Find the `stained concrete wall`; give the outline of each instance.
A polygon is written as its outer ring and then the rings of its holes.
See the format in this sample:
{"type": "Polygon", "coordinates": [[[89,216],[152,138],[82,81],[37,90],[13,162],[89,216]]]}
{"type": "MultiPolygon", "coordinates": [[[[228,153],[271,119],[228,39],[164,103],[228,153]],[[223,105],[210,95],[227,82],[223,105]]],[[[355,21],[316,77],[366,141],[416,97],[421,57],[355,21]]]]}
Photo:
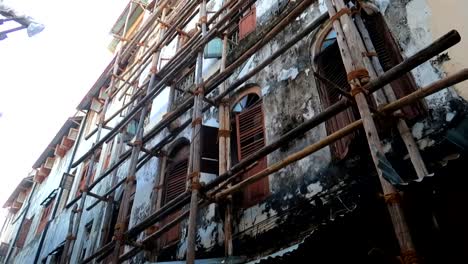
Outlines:
{"type": "MultiPolygon", "coordinates": [[[[468,18],[465,13],[468,7],[468,2],[461,0],[448,0],[444,1],[432,0],[406,0],[400,1],[376,0],[376,2],[392,26],[394,35],[397,35],[401,45],[408,55],[425,46],[449,31],[455,28],[460,34],[463,40],[454,47],[448,50],[448,57],[443,57],[438,61],[432,63],[438,67],[439,74],[448,75],[452,74],[464,68],[468,67],[468,54],[465,52],[468,47],[468,29],[466,26],[468,22],[468,18]]],[[[455,86],[456,92],[466,100],[468,97],[468,85],[466,82],[455,86]]],[[[431,80],[429,76],[418,73],[423,80],[419,80],[421,84],[425,83],[424,80],[431,80]]],[[[425,71],[431,71],[428,67],[425,71]]]]}
{"type": "MultiPolygon", "coordinates": [[[[310,51],[316,38],[316,31],[298,43],[235,91],[239,92],[247,86],[256,85],[260,88],[265,112],[266,144],[271,143],[292,128],[316,115],[323,109],[312,73],[313,65],[310,51]]],[[[242,239],[253,238],[274,229],[285,221],[283,216],[285,212],[299,201],[313,204],[312,200],[318,193],[325,193],[337,186],[346,185],[350,177],[347,171],[336,165],[331,156],[329,148],[325,148],[269,176],[270,196],[261,203],[250,208],[237,208],[234,217],[234,234],[242,239]]],[[[394,1],[375,0],[384,15],[405,56],[410,56],[446,31],[447,27],[451,26],[451,20],[443,19],[446,10],[442,10],[439,2],[430,0],[394,1]]],[[[306,25],[325,12],[323,0],[314,4],[274,39],[250,58],[227,80],[228,85],[243,76],[260,63],[306,25]]],[[[159,158],[153,158],[136,173],[137,181],[135,198],[131,213],[130,227],[144,219],[154,208],[152,202],[157,198],[153,188],[159,180],[159,158]]],[[[224,234],[218,206],[211,205],[198,213],[197,251],[207,255],[223,247],[224,234]]],[[[57,185],[68,161],[57,160],[54,168],[48,178],[34,197],[28,218],[34,216],[34,222],[25,247],[15,259],[15,263],[31,263],[38,243],[38,237],[33,235],[40,217],[41,209],[38,205],[57,185]]],[[[105,207],[103,202],[90,211],[84,211],[72,261],[77,263],[82,248],[87,247],[87,256],[96,248],[101,237],[101,229],[109,223],[102,222],[105,207]],[[83,240],[85,225],[92,222],[93,224],[88,240],[83,240]]],[[[450,60],[434,60],[412,71],[419,85],[423,86],[463,66],[465,62],[463,46],[449,51],[450,60]]],[[[321,125],[295,140],[285,147],[268,155],[267,160],[270,165],[322,138],[326,135],[325,125],[321,125]]],[[[42,258],[56,248],[65,238],[67,232],[70,209],[64,209],[52,223],[53,232],[48,233],[42,254],[42,258]]],[[[265,29],[277,14],[284,1],[258,0],[257,5],[257,30],[265,29]]],[[[148,124],[145,128],[146,133],[161,120],[163,114],[167,112],[167,91],[156,98],[153,103],[148,124]]],[[[430,108],[440,107],[457,94],[452,91],[444,91],[426,100],[430,108]]],[[[186,255],[186,222],[183,221],[181,231],[181,239],[174,256],[181,259],[186,255]]],[[[207,78],[219,68],[219,59],[204,60],[204,77],[207,78]]],[[[217,110],[213,108],[204,115],[203,124],[218,127],[217,110]]],[[[92,191],[101,195],[112,185],[108,176],[92,191]]],[[[95,140],[95,136],[81,142],[77,154],[78,158],[89,148],[95,140]]],[[[146,148],[151,148],[170,133],[166,129],[146,144],[146,148]]],[[[127,178],[128,160],[117,169],[117,179],[127,178]]],[[[107,115],[108,117],[121,106],[122,102],[114,100],[107,115]]],[[[191,129],[187,128],[177,137],[191,140],[191,129]]],[[[238,45],[239,50],[249,45],[255,38],[249,37],[238,45]]],[[[447,1],[445,8],[457,9],[460,1],[447,1]]],[[[168,56],[174,52],[173,44],[164,49],[163,57],[168,56]]],[[[217,175],[202,174],[202,181],[207,182],[213,179],[217,175]]],[[[192,116],[190,111],[178,119],[181,124],[192,116]]],[[[72,199],[80,179],[76,179],[68,201],[72,199]]],[[[105,155],[102,155],[97,170],[100,173],[105,155]]],[[[210,11],[220,7],[219,1],[215,1],[210,11]]],[[[109,124],[112,128],[122,117],[118,117],[109,124]]],[[[92,197],[85,203],[85,208],[95,201],[92,197]]],[[[462,18],[451,17],[463,26],[462,18]]],[[[78,166],[76,175],[80,175],[83,166],[78,166]]],[[[138,81],[142,82],[147,76],[147,71],[138,81]]],[[[106,153],[108,145],[105,145],[102,153],[106,153]]],[[[330,201],[322,198],[321,202],[326,203],[330,201]]],[[[462,26],[462,35],[467,34],[462,26]]],[[[103,135],[109,132],[104,130],[103,135]]]]}

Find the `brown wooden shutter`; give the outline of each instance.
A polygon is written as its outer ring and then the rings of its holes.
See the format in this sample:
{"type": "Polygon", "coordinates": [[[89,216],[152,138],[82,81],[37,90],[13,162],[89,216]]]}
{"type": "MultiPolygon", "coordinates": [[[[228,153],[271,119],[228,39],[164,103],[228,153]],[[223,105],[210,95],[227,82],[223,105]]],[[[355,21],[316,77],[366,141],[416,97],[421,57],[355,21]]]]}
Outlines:
{"type": "Polygon", "coordinates": [[[20,227],[20,231],[18,237],[18,239],[16,243],[16,247],[21,248],[23,248],[28,234],[29,232],[32,221],[32,219],[26,219],[28,218],[24,219],[22,226],[20,227]]]}
{"type": "Polygon", "coordinates": [[[164,204],[165,204],[172,200],[185,191],[186,183],[186,179],[188,167],[188,161],[189,160],[185,159],[180,161],[174,163],[176,164],[171,164],[167,175],[165,187],[164,204]]]}
{"type": "Polygon", "coordinates": [[[40,234],[44,229],[49,219],[49,217],[53,207],[54,201],[51,201],[43,210],[39,224],[36,231],[36,234],[40,234]]]}
{"type": "MultiPolygon", "coordinates": [[[[170,163],[168,167],[168,170],[166,175],[164,191],[163,204],[166,204],[184,192],[186,187],[186,181],[188,169],[188,153],[186,153],[187,147],[183,149],[173,157],[175,160],[170,163]]],[[[161,243],[163,247],[171,244],[179,240],[180,236],[180,224],[178,224],[168,230],[161,238],[161,243]]],[[[173,213],[166,217],[162,221],[162,226],[170,222],[180,214],[180,210],[173,213]]]]}
{"type": "MultiPolygon", "coordinates": [[[[336,42],[324,49],[317,57],[317,66],[319,74],[341,87],[348,92],[350,87],[347,81],[346,71],[342,62],[341,55],[337,44],[336,42]]],[[[326,125],[327,133],[330,134],[340,129],[356,120],[356,114],[351,107],[327,120],[326,125]]],[[[337,102],[341,99],[341,95],[338,92],[327,87],[322,83],[318,81],[319,95],[324,109],[337,102]]],[[[339,140],[331,145],[331,150],[334,157],[341,159],[345,157],[349,150],[349,146],[353,139],[356,137],[357,133],[353,133],[339,140]]]]}
{"type": "MultiPolygon", "coordinates": [[[[237,145],[237,149],[238,159],[240,160],[244,159],[258,150],[265,146],[264,123],[264,115],[262,105],[261,103],[257,103],[256,105],[236,115],[237,145]]],[[[269,185],[268,178],[266,177],[261,180],[251,185],[244,190],[243,195],[243,206],[247,207],[255,204],[259,202],[269,195],[269,185]]],[[[242,179],[248,178],[267,167],[267,161],[265,156],[262,159],[258,160],[256,164],[243,174],[242,179]]]]}
{"type": "Polygon", "coordinates": [[[254,5],[240,20],[239,25],[239,40],[243,39],[244,38],[249,34],[255,30],[256,26],[256,9],[254,5]]]}
{"type": "MultiPolygon", "coordinates": [[[[362,15],[365,19],[365,23],[378,56],[380,62],[385,72],[386,71],[403,61],[399,45],[398,44],[393,37],[382,15],[380,13],[372,16],[362,15]]],[[[414,91],[418,88],[416,83],[411,73],[407,73],[402,77],[392,82],[391,81],[391,86],[397,98],[400,98],[414,91]]],[[[407,106],[401,109],[408,119],[415,118],[426,113],[425,106],[420,102],[407,106]]]]}

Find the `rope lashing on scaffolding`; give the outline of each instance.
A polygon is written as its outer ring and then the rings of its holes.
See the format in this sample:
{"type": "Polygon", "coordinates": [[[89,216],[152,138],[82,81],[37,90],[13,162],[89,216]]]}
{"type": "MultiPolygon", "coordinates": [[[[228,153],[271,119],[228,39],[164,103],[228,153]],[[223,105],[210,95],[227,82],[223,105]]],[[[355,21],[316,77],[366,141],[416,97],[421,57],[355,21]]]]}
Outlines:
{"type": "Polygon", "coordinates": [[[156,66],[152,67],[151,66],[150,73],[152,74],[156,74],[158,71],[156,66]]]}
{"type": "Polygon", "coordinates": [[[223,129],[219,129],[218,132],[218,138],[223,138],[221,137],[225,138],[230,137],[231,131],[229,130],[223,129]]]}
{"type": "Polygon", "coordinates": [[[230,102],[229,98],[223,97],[219,102],[218,104],[221,106],[228,107],[230,106],[230,102]]]}
{"type": "Polygon", "coordinates": [[[134,146],[142,146],[143,144],[143,142],[140,138],[139,140],[135,140],[132,144],[134,146]]]}
{"type": "Polygon", "coordinates": [[[203,93],[205,92],[203,84],[201,84],[194,90],[193,94],[196,96],[201,94],[205,94],[203,93]]]}
{"type": "Polygon", "coordinates": [[[194,127],[198,125],[201,125],[202,123],[202,117],[197,117],[196,119],[192,121],[192,127],[194,127]]]}
{"type": "Polygon", "coordinates": [[[201,185],[199,181],[200,176],[200,172],[199,171],[195,171],[189,174],[189,178],[191,182],[190,184],[190,188],[193,190],[199,190],[201,189],[201,185]]]}
{"type": "Polygon", "coordinates": [[[367,92],[363,87],[363,85],[369,82],[370,78],[369,73],[366,69],[362,68],[349,72],[347,75],[347,80],[351,87],[351,92],[350,92],[353,97],[360,93],[367,93],[367,92]]]}
{"type": "Polygon", "coordinates": [[[420,262],[417,254],[416,251],[412,250],[410,250],[403,252],[401,255],[404,264],[419,264],[420,262]]]}
{"type": "Polygon", "coordinates": [[[400,194],[397,192],[393,192],[395,193],[389,193],[384,195],[383,197],[386,204],[399,204],[401,200],[400,194]]]}
{"type": "Polygon", "coordinates": [[[332,23],[336,20],[340,19],[339,18],[345,14],[351,15],[352,13],[351,9],[347,8],[343,8],[330,18],[331,23],[332,23]]]}
{"type": "Polygon", "coordinates": [[[200,172],[198,171],[193,171],[195,172],[191,172],[188,176],[190,180],[193,180],[195,178],[199,178],[200,174],[200,172]]]}
{"type": "Polygon", "coordinates": [[[376,57],[379,55],[375,52],[371,52],[367,51],[366,52],[362,52],[362,56],[365,57],[376,57]]]}
{"type": "Polygon", "coordinates": [[[136,182],[136,176],[134,175],[130,176],[129,175],[126,179],[126,183],[132,183],[136,182]]]}
{"type": "Polygon", "coordinates": [[[66,241],[67,240],[71,241],[76,240],[76,237],[72,235],[69,235],[66,237],[66,241]]]}

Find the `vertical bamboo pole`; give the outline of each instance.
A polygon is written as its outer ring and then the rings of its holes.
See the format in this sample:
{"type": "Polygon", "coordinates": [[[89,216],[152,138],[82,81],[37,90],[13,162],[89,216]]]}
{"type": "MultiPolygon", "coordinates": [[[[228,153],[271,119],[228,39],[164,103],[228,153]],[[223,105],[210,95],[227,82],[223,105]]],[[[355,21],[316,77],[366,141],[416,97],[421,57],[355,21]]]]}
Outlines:
{"type": "MultiPolygon", "coordinates": [[[[142,139],[143,139],[145,118],[146,118],[148,107],[143,107],[140,113],[139,120],[131,155],[129,169],[127,175],[127,179],[124,186],[123,196],[120,205],[117,223],[115,229],[115,236],[116,244],[114,248],[114,252],[112,257],[113,261],[112,263],[118,263],[120,254],[120,249],[125,243],[125,239],[123,235],[127,228],[126,223],[126,219],[128,214],[132,209],[129,202],[133,191],[136,186],[136,171],[139,155],[143,144],[142,139]]],[[[149,84],[146,89],[145,95],[150,92],[156,81],[157,67],[160,55],[160,50],[158,50],[152,55],[151,67],[150,71],[151,75],[149,84]]],[[[168,8],[164,8],[160,19],[164,22],[168,8]]],[[[165,31],[161,28],[160,33],[160,38],[164,35],[165,31]]]]}
{"type": "MultiPolygon", "coordinates": [[[[196,84],[197,86],[194,94],[194,104],[192,122],[191,163],[190,175],[191,179],[191,189],[192,191],[190,205],[189,223],[188,226],[187,243],[186,262],[189,264],[194,264],[195,259],[196,237],[196,222],[198,206],[198,199],[200,186],[199,179],[200,181],[201,153],[201,136],[202,114],[204,91],[204,87],[202,87],[203,81],[203,55],[204,49],[203,45],[198,52],[196,67],[196,84]]],[[[207,32],[206,0],[202,0],[200,7],[200,24],[202,32],[202,37],[205,37],[207,32]]]]}
{"type": "Polygon", "coordinates": [[[355,25],[348,13],[344,11],[346,7],[342,0],[335,0],[335,6],[333,6],[332,0],[326,0],[327,9],[330,15],[333,19],[333,26],[337,33],[337,39],[342,57],[357,105],[362,119],[372,158],[376,167],[384,194],[385,199],[399,244],[401,253],[406,263],[419,263],[415,257],[415,250],[403,212],[399,202],[399,193],[390,183],[383,178],[381,169],[377,165],[379,161],[376,153],[384,154],[383,149],[377,131],[376,127],[371,115],[365,95],[362,92],[362,86],[369,81],[369,77],[362,71],[368,71],[365,66],[362,59],[363,45],[355,25]],[[339,12],[338,17],[334,16],[339,12]]]}
{"type": "MultiPolygon", "coordinates": [[[[102,109],[100,114],[98,128],[95,142],[92,147],[100,141],[102,129],[105,123],[105,115],[109,106],[112,96],[115,87],[119,79],[115,77],[118,75],[121,52],[122,43],[119,43],[118,49],[113,67],[113,73],[112,71],[111,81],[108,88],[108,95],[105,101],[102,109]]],[[[82,215],[87,196],[88,191],[88,187],[90,183],[92,173],[94,169],[96,156],[96,151],[94,151],[91,157],[89,164],[88,170],[86,174],[85,186],[85,190],[83,190],[82,195],[80,202],[79,208],[77,210],[77,216],[76,222],[74,225],[74,236],[76,239],[79,229],[82,215]]],[[[75,240],[67,240],[67,243],[70,243],[69,248],[69,252],[64,252],[68,255],[67,259],[67,263],[70,261],[73,251],[75,243],[75,240]]],[[[130,14],[131,14],[134,3],[131,3],[128,14],[126,18],[124,26],[123,34],[124,38],[126,33],[130,14]]]]}
{"type": "MultiPolygon", "coordinates": [[[[407,149],[410,158],[417,174],[418,179],[422,179],[424,177],[428,175],[428,171],[422,158],[421,154],[406,122],[404,119],[400,118],[397,122],[397,128],[401,137],[403,140],[407,149]]],[[[359,13],[355,17],[356,25],[360,32],[365,46],[368,53],[375,54],[376,52],[375,48],[372,42],[368,31],[359,13]]],[[[375,55],[371,57],[372,64],[376,74],[376,77],[381,76],[384,72],[379,60],[375,55]]],[[[397,101],[396,95],[390,85],[385,85],[383,90],[389,102],[397,101]]],[[[402,113],[400,110],[395,113],[402,113]]]]}
{"type": "MultiPolygon", "coordinates": [[[[66,239],[67,240],[72,240],[74,239],[73,234],[73,226],[75,214],[76,213],[78,208],[77,204],[75,204],[70,214],[69,222],[68,233],[66,239]]],[[[67,263],[67,254],[62,254],[60,261],[60,263],[67,263]]],[[[68,252],[70,244],[68,243],[67,242],[64,246],[64,248],[63,252],[68,252]]]]}
{"type": "MultiPolygon", "coordinates": [[[[230,119],[229,96],[225,96],[219,106],[219,175],[224,174],[230,167],[230,119]]],[[[229,257],[233,255],[232,232],[232,196],[228,196],[226,200],[224,227],[224,233],[225,255],[229,257]]],[[[223,34],[223,45],[220,69],[220,75],[224,72],[226,66],[228,43],[227,30],[223,34]]],[[[227,83],[223,82],[220,86],[220,93],[224,93],[227,87],[227,83]]],[[[226,1],[228,4],[229,0],[226,1]]]]}
{"type": "MultiPolygon", "coordinates": [[[[115,191],[107,196],[106,206],[103,219],[102,219],[100,227],[101,237],[98,243],[98,249],[107,241],[105,241],[108,236],[110,231],[110,227],[108,225],[112,218],[114,205],[115,197],[114,198],[115,191]]],[[[114,148],[113,146],[113,152],[111,155],[111,160],[109,165],[112,166],[118,160],[120,155],[122,152],[123,144],[121,134],[116,137],[115,141],[116,143],[114,148]]],[[[110,188],[116,185],[118,179],[117,174],[117,170],[114,170],[111,174],[111,181],[110,188]]]]}

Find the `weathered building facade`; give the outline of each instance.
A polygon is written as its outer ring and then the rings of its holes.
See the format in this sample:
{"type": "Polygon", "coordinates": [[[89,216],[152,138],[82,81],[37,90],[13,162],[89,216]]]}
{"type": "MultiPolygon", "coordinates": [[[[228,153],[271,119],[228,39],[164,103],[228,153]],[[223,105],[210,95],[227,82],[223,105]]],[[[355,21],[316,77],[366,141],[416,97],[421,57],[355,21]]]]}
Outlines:
{"type": "MultiPolygon", "coordinates": [[[[468,76],[463,43],[457,44],[460,35],[444,27],[456,18],[462,37],[466,36],[466,17],[455,18],[441,13],[438,2],[426,0],[396,1],[269,1],[265,0],[235,1],[178,1],[130,2],[112,29],[115,38],[109,47],[117,54],[77,107],[78,113],[66,122],[34,165],[34,172],[17,187],[5,205],[11,212],[2,230],[2,256],[6,263],[160,263],[181,261],[205,263],[334,263],[351,260],[360,263],[439,263],[449,260],[467,259],[466,217],[460,210],[464,203],[462,170],[468,146],[466,89],[468,76]]],[[[448,1],[450,6],[463,6],[462,1],[448,1]]]]}

